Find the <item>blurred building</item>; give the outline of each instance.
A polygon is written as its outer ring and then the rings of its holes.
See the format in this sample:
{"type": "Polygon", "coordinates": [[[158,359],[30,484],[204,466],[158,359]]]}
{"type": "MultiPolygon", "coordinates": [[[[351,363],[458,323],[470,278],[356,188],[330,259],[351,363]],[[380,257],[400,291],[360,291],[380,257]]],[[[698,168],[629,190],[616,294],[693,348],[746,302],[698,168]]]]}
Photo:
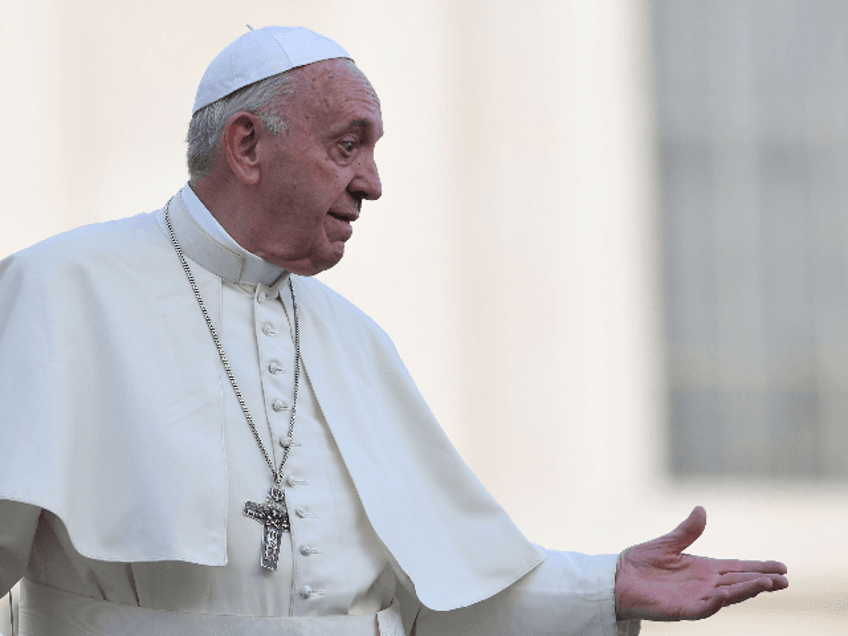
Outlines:
{"type": "Polygon", "coordinates": [[[848,4],[830,1],[719,2],[655,0],[652,11],[655,96],[661,172],[666,318],[669,357],[671,446],[670,468],[675,475],[728,475],[826,480],[848,478],[848,193],[848,42],[848,4]]]}
{"type": "MultiPolygon", "coordinates": [[[[666,469],[672,484],[722,484],[737,502],[784,513],[798,529],[786,534],[821,550],[803,550],[789,568],[802,574],[788,597],[768,599],[769,606],[781,616],[777,633],[848,633],[848,590],[836,564],[843,562],[836,539],[844,528],[845,480],[848,475],[848,127],[848,4],[836,1],[739,1],[654,0],[650,11],[664,291],[664,335],[667,363],[666,469]],[[834,566],[826,566],[830,550],[834,566]]],[[[764,633],[753,606],[738,613],[740,633],[764,633]]]]}

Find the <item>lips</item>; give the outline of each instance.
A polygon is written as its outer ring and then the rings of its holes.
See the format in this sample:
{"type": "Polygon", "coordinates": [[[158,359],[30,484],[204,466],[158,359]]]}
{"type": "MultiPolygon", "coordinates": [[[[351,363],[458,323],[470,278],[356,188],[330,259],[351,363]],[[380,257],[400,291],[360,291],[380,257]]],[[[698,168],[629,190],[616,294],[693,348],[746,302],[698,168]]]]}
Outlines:
{"type": "Polygon", "coordinates": [[[326,216],[332,219],[327,227],[328,238],[332,241],[339,240],[343,242],[347,241],[352,235],[352,228],[351,223],[358,218],[358,214],[348,214],[343,212],[329,211],[326,216]]]}
{"type": "Polygon", "coordinates": [[[344,212],[337,212],[332,210],[328,212],[328,215],[336,219],[345,223],[349,224],[355,221],[358,217],[358,213],[354,212],[350,213],[344,212]]]}

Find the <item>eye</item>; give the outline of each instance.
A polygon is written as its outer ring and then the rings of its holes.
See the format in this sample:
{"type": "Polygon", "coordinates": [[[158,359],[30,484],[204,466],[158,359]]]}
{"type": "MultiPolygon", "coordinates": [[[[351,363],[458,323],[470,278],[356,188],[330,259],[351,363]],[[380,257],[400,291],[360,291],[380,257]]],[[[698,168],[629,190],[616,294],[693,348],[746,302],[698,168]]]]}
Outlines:
{"type": "Polygon", "coordinates": [[[348,153],[352,152],[353,149],[355,144],[353,141],[344,141],[340,143],[340,145],[345,152],[348,153]]]}

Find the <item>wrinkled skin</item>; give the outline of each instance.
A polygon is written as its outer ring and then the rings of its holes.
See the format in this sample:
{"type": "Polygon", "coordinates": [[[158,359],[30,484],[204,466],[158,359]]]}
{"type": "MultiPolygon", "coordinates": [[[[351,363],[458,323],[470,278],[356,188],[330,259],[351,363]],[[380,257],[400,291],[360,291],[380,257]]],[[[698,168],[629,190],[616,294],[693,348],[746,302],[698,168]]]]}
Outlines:
{"type": "Polygon", "coordinates": [[[706,511],[701,507],[696,507],[685,521],[670,533],[651,541],[628,548],[620,557],[615,587],[616,612],[619,619],[634,618],[659,621],[694,620],[709,617],[724,607],[750,599],[762,592],[779,590],[788,587],[787,568],[781,563],[773,561],[724,560],[690,555],[683,552],[702,534],[706,525],[706,511]]]}
{"type": "Polygon", "coordinates": [[[197,195],[230,235],[244,248],[270,262],[300,275],[312,275],[336,265],[344,254],[345,243],[352,235],[351,224],[358,218],[363,200],[376,200],[382,195],[381,184],[374,156],[375,145],[383,133],[380,104],[374,89],[362,73],[350,60],[334,58],[290,71],[289,95],[278,105],[285,123],[282,134],[272,135],[256,115],[246,112],[235,113],[225,128],[218,159],[210,175],[191,184],[197,195]]]}

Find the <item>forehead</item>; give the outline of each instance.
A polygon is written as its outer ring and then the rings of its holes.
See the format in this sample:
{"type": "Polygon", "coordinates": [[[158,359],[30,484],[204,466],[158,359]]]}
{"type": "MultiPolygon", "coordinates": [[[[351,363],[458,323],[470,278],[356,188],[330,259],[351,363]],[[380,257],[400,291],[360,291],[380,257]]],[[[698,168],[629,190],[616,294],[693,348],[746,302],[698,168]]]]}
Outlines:
{"type": "Polygon", "coordinates": [[[297,77],[293,77],[290,87],[293,98],[305,120],[324,127],[346,127],[373,130],[378,136],[382,134],[382,119],[379,99],[373,87],[364,74],[348,59],[334,59],[313,64],[303,68],[297,77]]]}

